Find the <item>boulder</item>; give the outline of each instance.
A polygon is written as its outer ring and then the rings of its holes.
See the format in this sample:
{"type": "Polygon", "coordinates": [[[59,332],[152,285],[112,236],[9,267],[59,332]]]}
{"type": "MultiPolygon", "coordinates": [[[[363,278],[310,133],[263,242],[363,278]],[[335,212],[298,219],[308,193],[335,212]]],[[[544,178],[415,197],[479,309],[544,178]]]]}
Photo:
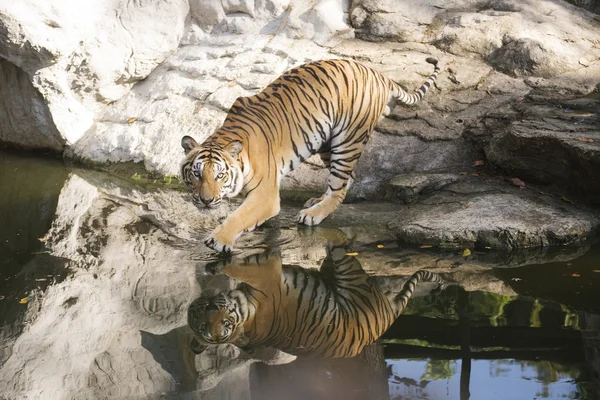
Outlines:
{"type": "MultiPolygon", "coordinates": [[[[26,0],[0,6],[0,82],[9,95],[0,100],[0,142],[14,146],[54,150],[82,162],[104,167],[120,163],[135,163],[152,174],[177,175],[182,153],[178,141],[187,133],[201,142],[220,125],[235,98],[256,93],[289,68],[314,59],[352,58],[372,67],[411,90],[418,87],[432,70],[423,60],[428,56],[438,57],[444,70],[422,102],[410,107],[397,107],[379,123],[357,167],[358,178],[349,198],[377,198],[395,175],[411,173],[459,173],[481,156],[498,132],[485,124],[498,123],[500,111],[507,124],[522,114],[512,106],[522,101],[561,100],[588,95],[597,85],[600,72],[600,36],[594,14],[561,0],[548,2],[507,0],[491,2],[482,0],[373,1],[227,0],[222,1],[172,0],[125,3],[115,0],[86,3],[49,1],[42,5],[26,0]]],[[[313,159],[284,181],[285,190],[321,192],[327,178],[318,161],[313,159]]],[[[496,165],[506,171],[520,167],[497,157],[496,165]]],[[[590,2],[574,2],[590,9],[590,2]]]]}
{"type": "Polygon", "coordinates": [[[387,186],[386,197],[393,200],[397,199],[405,203],[412,203],[416,202],[420,195],[426,195],[430,193],[441,189],[448,185],[457,181],[460,179],[460,175],[454,174],[435,173],[429,174],[422,174],[415,173],[411,174],[398,175],[391,180],[387,186]]]}
{"type": "Polygon", "coordinates": [[[522,118],[511,123],[492,138],[484,149],[488,160],[503,170],[523,179],[564,188],[579,195],[584,199],[600,204],[600,123],[598,119],[598,110],[600,103],[597,99],[583,99],[562,102],[555,105],[528,105],[521,108],[522,118]]]}
{"type": "MultiPolygon", "coordinates": [[[[48,139],[39,141],[19,139],[18,130],[4,133],[2,141],[32,148],[51,148],[58,151],[75,143],[95,123],[97,111],[121,97],[137,82],[143,79],[169,55],[175,51],[183,34],[184,23],[189,11],[189,6],[186,0],[167,0],[151,3],[96,0],[84,3],[75,1],[38,3],[34,1],[5,2],[0,9],[0,57],[17,67],[30,83],[20,85],[20,93],[13,90],[15,96],[22,97],[24,102],[43,103],[37,115],[27,123],[31,137],[48,135],[48,139]]],[[[16,122],[11,114],[16,113],[19,107],[4,100],[4,114],[9,114],[1,124],[16,122]]]]}
{"type": "Polygon", "coordinates": [[[545,196],[524,186],[520,188],[513,188],[507,183],[495,182],[491,179],[486,182],[460,182],[446,186],[444,190],[401,212],[387,226],[398,240],[414,244],[454,249],[475,248],[512,250],[518,248],[543,247],[584,243],[594,235],[599,226],[600,220],[598,214],[593,210],[581,209],[566,201],[550,196],[545,196]]]}

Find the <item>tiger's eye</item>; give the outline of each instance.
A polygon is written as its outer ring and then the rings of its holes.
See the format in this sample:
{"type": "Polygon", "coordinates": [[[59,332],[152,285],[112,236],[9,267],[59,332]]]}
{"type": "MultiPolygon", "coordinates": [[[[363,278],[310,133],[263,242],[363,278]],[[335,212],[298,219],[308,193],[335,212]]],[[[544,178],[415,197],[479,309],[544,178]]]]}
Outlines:
{"type": "Polygon", "coordinates": [[[201,171],[197,170],[193,172],[194,176],[198,178],[200,178],[200,172],[201,171]]]}
{"type": "Polygon", "coordinates": [[[217,175],[217,179],[224,179],[222,178],[226,175],[224,173],[220,173],[217,175]]]}

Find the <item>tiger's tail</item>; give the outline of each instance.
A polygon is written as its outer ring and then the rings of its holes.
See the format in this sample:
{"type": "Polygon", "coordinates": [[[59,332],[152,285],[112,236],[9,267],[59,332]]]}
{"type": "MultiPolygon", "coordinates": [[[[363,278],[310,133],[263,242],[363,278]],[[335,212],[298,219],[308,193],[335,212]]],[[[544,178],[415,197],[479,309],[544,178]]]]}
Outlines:
{"type": "Polygon", "coordinates": [[[394,298],[394,302],[396,314],[399,315],[404,310],[416,287],[419,282],[433,282],[439,284],[440,291],[450,283],[445,280],[438,274],[425,270],[419,270],[412,275],[404,284],[401,290],[394,298]]]}
{"type": "Polygon", "coordinates": [[[409,105],[414,104],[421,100],[424,96],[431,86],[435,81],[441,69],[438,64],[438,60],[434,58],[430,57],[426,59],[427,63],[434,65],[434,71],[420,87],[414,93],[410,94],[405,91],[400,85],[392,81],[392,89],[392,95],[396,100],[398,102],[409,105]]]}

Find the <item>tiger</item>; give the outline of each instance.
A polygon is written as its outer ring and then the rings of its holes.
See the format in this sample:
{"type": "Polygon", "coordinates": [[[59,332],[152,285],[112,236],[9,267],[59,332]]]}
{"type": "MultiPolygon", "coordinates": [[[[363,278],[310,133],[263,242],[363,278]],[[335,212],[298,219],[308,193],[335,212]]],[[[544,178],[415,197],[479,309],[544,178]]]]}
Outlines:
{"type": "Polygon", "coordinates": [[[287,71],[256,95],[237,98],[229,110],[222,125],[201,144],[188,135],[182,137],[181,143],[185,156],[180,169],[182,180],[192,192],[191,200],[196,207],[216,208],[224,198],[246,195],[243,203],[205,238],[204,243],[216,252],[232,252],[235,240],[245,231],[251,231],[280,212],[279,186],[282,178],[312,155],[319,154],[329,172],[326,192],[321,197],[309,199],[297,216],[297,222],[306,225],[317,225],[334,211],[343,201],[355,178],[354,168],[377,122],[389,113],[396,102],[411,105],[421,100],[437,78],[440,68],[436,59],[427,57],[426,61],[434,66],[434,71],[414,93],[409,94],[401,86],[382,74],[353,60],[337,59],[310,62],[287,71]]]}
{"type": "Polygon", "coordinates": [[[407,280],[397,295],[385,295],[375,281],[365,272],[342,232],[338,234],[328,233],[327,255],[319,271],[305,269],[298,266],[282,266],[281,256],[277,253],[265,253],[230,262],[210,265],[206,269],[213,273],[222,273],[242,283],[234,289],[226,292],[202,294],[188,306],[187,322],[194,335],[191,346],[194,353],[199,354],[210,345],[230,343],[252,354],[253,349],[273,348],[292,355],[331,358],[349,358],[360,354],[364,347],[374,342],[388,329],[405,308],[418,283],[422,281],[429,281],[437,284],[440,291],[453,282],[445,280],[438,274],[424,270],[417,271],[407,280]]]}

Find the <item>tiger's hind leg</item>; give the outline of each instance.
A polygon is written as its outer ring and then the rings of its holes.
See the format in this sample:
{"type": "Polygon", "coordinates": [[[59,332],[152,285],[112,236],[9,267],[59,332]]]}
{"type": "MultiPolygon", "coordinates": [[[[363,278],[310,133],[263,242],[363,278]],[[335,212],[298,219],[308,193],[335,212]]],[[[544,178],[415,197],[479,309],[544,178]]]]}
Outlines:
{"type": "MultiPolygon", "coordinates": [[[[330,169],[331,161],[331,154],[330,149],[326,149],[328,150],[318,153],[324,164],[327,169],[330,169]]],[[[325,197],[326,193],[325,193],[318,197],[312,198],[305,202],[304,208],[309,208],[322,201],[325,197]]],[[[346,190],[348,190],[354,179],[354,171],[351,177],[351,179],[347,185],[346,190]]]]}
{"type": "Polygon", "coordinates": [[[305,203],[305,208],[298,213],[297,222],[307,225],[317,225],[334,211],[342,203],[346,196],[348,190],[354,181],[354,168],[365,145],[364,141],[359,143],[355,143],[333,146],[329,154],[329,168],[330,172],[327,191],[319,198],[311,199],[305,203]]]}

